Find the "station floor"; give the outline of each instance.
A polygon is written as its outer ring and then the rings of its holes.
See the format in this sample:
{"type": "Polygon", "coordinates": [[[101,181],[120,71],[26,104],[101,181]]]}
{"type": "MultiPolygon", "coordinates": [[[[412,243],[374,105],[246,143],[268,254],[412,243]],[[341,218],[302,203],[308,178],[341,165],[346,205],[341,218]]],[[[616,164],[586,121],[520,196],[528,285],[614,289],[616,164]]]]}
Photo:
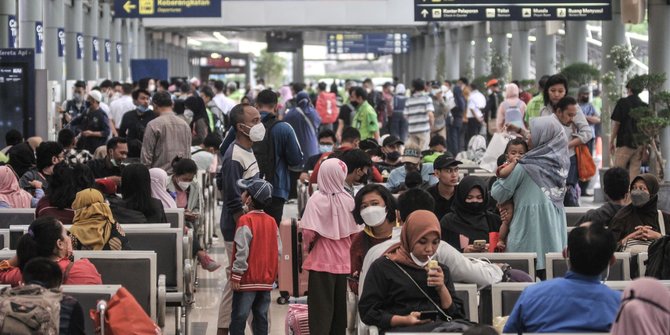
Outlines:
{"type": "MultiPolygon", "coordinates": [[[[221,299],[221,293],[226,280],[224,267],[229,266],[225,256],[225,250],[222,239],[218,239],[212,245],[209,251],[210,256],[222,265],[220,269],[212,273],[199,269],[199,285],[196,294],[195,304],[190,315],[191,335],[216,335],[217,330],[218,310],[221,299]]],[[[270,334],[275,335],[285,334],[285,319],[288,309],[288,305],[279,305],[276,301],[279,294],[276,288],[272,293],[272,298],[270,308],[270,334]]],[[[163,335],[175,335],[174,325],[175,309],[168,309],[163,335]]],[[[297,207],[294,201],[285,205],[284,212],[284,218],[296,217],[297,207]]],[[[601,204],[594,203],[593,197],[581,197],[582,207],[596,207],[601,204]]],[[[246,334],[252,334],[249,326],[247,326],[246,334]]],[[[220,208],[217,212],[217,223],[220,208]]],[[[218,236],[222,236],[219,231],[218,236]]]]}

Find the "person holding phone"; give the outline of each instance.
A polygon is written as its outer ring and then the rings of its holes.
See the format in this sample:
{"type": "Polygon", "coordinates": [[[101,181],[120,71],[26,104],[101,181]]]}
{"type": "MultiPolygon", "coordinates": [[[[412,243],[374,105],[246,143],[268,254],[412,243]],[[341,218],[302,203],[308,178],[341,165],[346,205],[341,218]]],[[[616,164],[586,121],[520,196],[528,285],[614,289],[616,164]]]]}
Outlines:
{"type": "MultiPolygon", "coordinates": [[[[177,208],[184,208],[184,215],[185,225],[197,232],[197,226],[199,223],[199,204],[200,186],[197,180],[194,179],[198,169],[196,164],[193,160],[185,158],[175,157],[172,163],[172,169],[174,173],[170,178],[167,188],[169,193],[174,194],[177,208]]],[[[221,265],[210,257],[200,244],[199,238],[193,238],[193,254],[197,256],[199,262],[202,268],[211,272],[216,271],[221,265]]]]}
{"type": "Polygon", "coordinates": [[[402,229],[400,242],[389,248],[384,257],[377,259],[371,266],[365,278],[365,282],[359,303],[359,313],[364,323],[379,327],[381,331],[408,332],[429,332],[452,319],[463,319],[465,315],[462,302],[456,295],[449,268],[441,264],[431,263],[440,243],[440,228],[438,219],[432,212],[425,210],[418,210],[410,214],[402,229]]]}
{"type": "Polygon", "coordinates": [[[466,176],[458,185],[452,205],[452,212],[445,215],[440,222],[442,234],[441,238],[456,249],[465,253],[480,252],[488,252],[489,234],[499,232],[501,225],[501,221],[500,217],[487,209],[490,199],[486,181],[480,177],[474,176],[466,176]]]}

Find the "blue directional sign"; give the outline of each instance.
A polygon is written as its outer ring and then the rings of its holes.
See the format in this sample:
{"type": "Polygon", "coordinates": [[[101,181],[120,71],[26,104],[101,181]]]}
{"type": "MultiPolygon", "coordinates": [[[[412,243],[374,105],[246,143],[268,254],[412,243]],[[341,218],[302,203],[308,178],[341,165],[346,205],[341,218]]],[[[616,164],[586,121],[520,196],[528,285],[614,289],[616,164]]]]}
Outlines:
{"type": "Polygon", "coordinates": [[[554,20],[611,20],[611,0],[594,0],[587,2],[570,0],[535,1],[529,0],[415,0],[415,21],[531,21],[554,20]]]}
{"type": "Polygon", "coordinates": [[[364,53],[387,54],[398,54],[407,53],[410,48],[410,36],[405,33],[334,33],[327,35],[327,45],[329,54],[347,54],[364,53]]]}
{"type": "Polygon", "coordinates": [[[221,17],[221,0],[114,0],[114,17],[118,18],[167,17],[177,17],[181,18],[190,17],[221,17]]]}

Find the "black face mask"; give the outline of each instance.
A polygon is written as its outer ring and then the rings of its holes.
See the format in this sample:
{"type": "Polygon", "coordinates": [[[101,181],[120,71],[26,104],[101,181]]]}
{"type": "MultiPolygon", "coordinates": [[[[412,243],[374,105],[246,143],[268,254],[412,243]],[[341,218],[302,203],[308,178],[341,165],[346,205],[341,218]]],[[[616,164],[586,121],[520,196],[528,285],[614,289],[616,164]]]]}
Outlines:
{"type": "Polygon", "coordinates": [[[394,151],[386,154],[386,159],[390,161],[397,161],[400,157],[400,153],[396,151],[394,151]]]}
{"type": "Polygon", "coordinates": [[[486,206],[485,202],[473,202],[469,203],[465,202],[464,206],[467,212],[474,214],[479,214],[485,212],[486,208],[486,206]]]}
{"type": "Polygon", "coordinates": [[[356,108],[360,105],[358,102],[354,101],[350,101],[351,105],[356,108]]]}
{"type": "Polygon", "coordinates": [[[589,97],[587,96],[588,97],[584,97],[580,98],[580,102],[583,103],[588,103],[589,101],[589,97]]]}

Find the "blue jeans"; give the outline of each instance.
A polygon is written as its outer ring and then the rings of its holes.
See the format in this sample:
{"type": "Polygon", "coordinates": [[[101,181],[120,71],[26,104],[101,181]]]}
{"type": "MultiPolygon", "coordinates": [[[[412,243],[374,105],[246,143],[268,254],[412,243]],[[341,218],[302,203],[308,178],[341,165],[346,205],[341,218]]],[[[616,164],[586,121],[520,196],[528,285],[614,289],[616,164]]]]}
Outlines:
{"type": "Polygon", "coordinates": [[[253,314],[252,329],[254,335],[261,335],[268,334],[268,311],[271,298],[270,291],[237,291],[233,293],[231,322],[229,330],[231,335],[245,335],[246,322],[251,311],[253,314]]]}
{"type": "Polygon", "coordinates": [[[408,123],[403,114],[403,112],[394,112],[390,118],[389,123],[389,131],[390,135],[400,138],[404,143],[407,139],[408,135],[408,123]]]}
{"type": "Polygon", "coordinates": [[[455,126],[451,125],[453,126],[448,126],[447,137],[448,137],[447,142],[448,150],[454,157],[460,152],[461,144],[461,131],[462,125],[455,126]]]}

